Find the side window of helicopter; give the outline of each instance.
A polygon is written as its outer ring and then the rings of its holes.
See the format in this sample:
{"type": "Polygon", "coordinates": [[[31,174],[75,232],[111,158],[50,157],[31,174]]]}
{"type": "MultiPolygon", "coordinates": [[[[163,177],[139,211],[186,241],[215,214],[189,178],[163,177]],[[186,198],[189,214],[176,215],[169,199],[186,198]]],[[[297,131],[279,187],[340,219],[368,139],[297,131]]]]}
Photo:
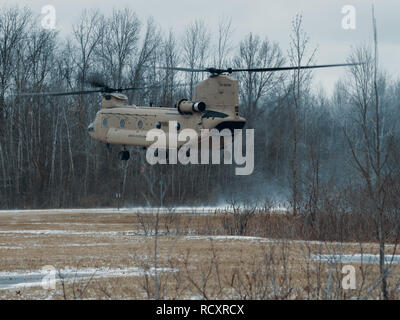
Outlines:
{"type": "Polygon", "coordinates": [[[106,127],[107,127],[107,125],[108,123],[106,118],[104,118],[103,121],[103,126],[106,127]]]}
{"type": "Polygon", "coordinates": [[[156,127],[157,129],[161,129],[161,123],[160,122],[156,122],[156,127]]]}
{"type": "Polygon", "coordinates": [[[141,129],[143,126],[143,122],[140,120],[139,119],[137,126],[138,124],[138,128],[141,129]]]}
{"type": "Polygon", "coordinates": [[[122,119],[120,122],[120,127],[123,128],[125,127],[125,120],[122,119]]]}

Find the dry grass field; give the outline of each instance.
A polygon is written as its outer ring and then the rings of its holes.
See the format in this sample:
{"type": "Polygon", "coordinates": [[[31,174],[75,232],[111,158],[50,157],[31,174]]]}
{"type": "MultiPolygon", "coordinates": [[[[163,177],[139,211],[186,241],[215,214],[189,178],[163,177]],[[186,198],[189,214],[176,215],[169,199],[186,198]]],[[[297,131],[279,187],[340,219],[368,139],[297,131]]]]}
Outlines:
{"type": "MultiPolygon", "coordinates": [[[[198,214],[191,212],[170,212],[159,214],[122,211],[66,211],[0,212],[0,299],[152,299],[157,298],[172,299],[379,299],[379,269],[377,264],[367,260],[370,254],[378,254],[378,244],[367,242],[323,242],[307,239],[298,239],[292,236],[283,237],[282,233],[268,237],[257,228],[267,222],[260,217],[249,219],[244,231],[228,218],[230,213],[218,211],[208,214],[198,214]],[[41,287],[41,269],[48,265],[53,266],[57,273],[56,290],[41,287]],[[355,267],[356,289],[343,289],[343,265],[351,265],[355,267]],[[342,257],[331,263],[317,257],[322,254],[342,257]],[[363,261],[357,261],[357,254],[363,254],[363,261]],[[31,279],[36,273],[36,281],[31,279]]],[[[393,300],[399,298],[400,266],[395,258],[390,267],[389,282],[390,296],[393,300]]],[[[291,221],[285,213],[269,215],[268,223],[284,228],[291,221]]],[[[387,245],[387,253],[394,253],[395,245],[387,245]]]]}

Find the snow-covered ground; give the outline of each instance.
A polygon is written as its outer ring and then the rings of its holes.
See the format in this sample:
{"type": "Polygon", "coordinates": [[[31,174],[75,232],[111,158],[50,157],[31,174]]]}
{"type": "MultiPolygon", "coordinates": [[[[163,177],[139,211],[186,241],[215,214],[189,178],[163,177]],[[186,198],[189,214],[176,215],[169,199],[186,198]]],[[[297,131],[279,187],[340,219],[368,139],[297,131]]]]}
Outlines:
{"type": "MultiPolygon", "coordinates": [[[[68,230],[46,229],[41,229],[39,230],[0,230],[0,234],[20,234],[43,235],[82,235],[105,236],[115,236],[119,235],[123,236],[127,236],[144,235],[144,232],[140,230],[134,230],[112,231],[74,231],[68,230]]],[[[161,229],[158,231],[161,235],[166,232],[166,230],[161,229]]]]}
{"type": "MultiPolygon", "coordinates": [[[[297,244],[313,245],[324,246],[335,246],[339,247],[344,246],[350,246],[359,245],[359,243],[351,242],[341,242],[327,241],[305,240],[278,239],[258,237],[252,236],[243,236],[221,235],[189,235],[184,237],[185,240],[202,240],[229,241],[233,240],[244,241],[257,242],[280,243],[285,242],[297,244]]],[[[364,247],[368,247],[375,246],[375,243],[369,243],[365,242],[361,244],[364,247]]],[[[390,248],[396,246],[393,244],[386,244],[385,247],[390,248]]]]}
{"type": "MultiPolygon", "coordinates": [[[[139,213],[148,214],[153,214],[158,212],[162,214],[165,214],[173,212],[179,213],[194,214],[202,214],[206,215],[216,213],[214,212],[219,211],[228,210],[232,208],[232,207],[228,205],[221,205],[219,206],[194,206],[196,207],[188,206],[182,206],[170,208],[166,207],[140,207],[122,208],[119,210],[115,208],[86,208],[64,209],[41,209],[29,210],[31,209],[23,210],[18,209],[12,210],[0,210],[0,214],[46,214],[69,213],[101,213],[105,214],[120,213],[135,214],[139,213]]],[[[280,206],[276,206],[271,209],[277,212],[282,212],[287,211],[287,208],[280,206]]]]}
{"type": "Polygon", "coordinates": [[[186,236],[185,239],[188,240],[204,240],[202,239],[211,240],[237,240],[241,241],[243,240],[252,241],[267,242],[271,242],[275,241],[267,238],[248,236],[239,236],[219,235],[210,236],[206,235],[205,236],[201,235],[196,235],[194,236],[186,236]]]}
{"type": "MultiPolygon", "coordinates": [[[[140,276],[146,274],[154,275],[155,269],[146,270],[134,267],[119,269],[121,268],[79,268],[81,269],[66,268],[52,272],[42,272],[38,270],[29,272],[0,272],[0,290],[15,289],[38,286],[41,286],[43,279],[48,279],[49,275],[53,275],[56,282],[60,282],[62,278],[66,281],[75,281],[93,278],[101,278],[135,276],[140,276]]],[[[169,268],[157,268],[157,272],[176,272],[177,270],[169,268]]]]}
{"type": "MultiPolygon", "coordinates": [[[[326,254],[320,255],[315,255],[311,255],[311,259],[315,261],[324,261],[330,263],[354,263],[375,264],[379,264],[379,255],[369,254],[352,254],[342,255],[338,254],[324,255],[326,254]]],[[[400,255],[385,255],[385,264],[400,264],[400,255]]]]}
{"type": "MultiPolygon", "coordinates": [[[[151,236],[155,234],[155,230],[149,230],[146,232],[142,230],[135,229],[131,230],[109,231],[79,231],[69,230],[47,229],[39,229],[37,230],[0,230],[0,235],[4,234],[11,235],[17,235],[21,238],[27,238],[45,236],[80,236],[97,237],[101,236],[114,238],[118,236],[121,237],[129,237],[130,241],[135,240],[143,240],[143,236],[151,236]]],[[[164,229],[159,229],[158,232],[159,235],[164,235],[173,234],[177,230],[173,229],[168,230],[164,229]]],[[[0,241],[0,249],[2,248],[2,244],[0,241]]]]}

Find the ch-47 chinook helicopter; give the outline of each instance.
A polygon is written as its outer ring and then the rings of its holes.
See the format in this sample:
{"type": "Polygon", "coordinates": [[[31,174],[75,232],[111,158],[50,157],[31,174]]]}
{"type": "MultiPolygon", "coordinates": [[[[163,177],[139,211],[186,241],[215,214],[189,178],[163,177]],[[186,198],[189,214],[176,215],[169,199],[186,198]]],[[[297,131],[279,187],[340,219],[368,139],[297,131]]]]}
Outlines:
{"type": "MultiPolygon", "coordinates": [[[[95,83],[91,84],[101,88],[94,90],[68,92],[21,93],[25,96],[38,95],[56,96],[88,94],[97,92],[102,93],[101,109],[97,113],[95,119],[88,127],[88,132],[92,138],[108,145],[120,145],[124,148],[119,154],[120,160],[128,160],[130,156],[127,146],[149,147],[153,142],[146,140],[146,135],[149,130],[154,128],[168,130],[169,121],[175,121],[177,131],[187,128],[193,129],[198,133],[203,129],[216,129],[220,131],[224,129],[234,130],[243,128],[247,120],[239,115],[239,94],[238,81],[230,75],[235,72],[272,72],[305,69],[350,66],[355,64],[331,64],[327,65],[299,66],[264,68],[234,69],[200,68],[196,69],[176,67],[159,67],[159,69],[189,72],[208,72],[210,77],[196,84],[194,88],[194,93],[190,100],[182,99],[176,104],[175,108],[129,105],[127,96],[120,92],[151,88],[153,87],[109,88],[103,84],[95,83]]],[[[178,148],[185,142],[178,142],[178,148]]]]}

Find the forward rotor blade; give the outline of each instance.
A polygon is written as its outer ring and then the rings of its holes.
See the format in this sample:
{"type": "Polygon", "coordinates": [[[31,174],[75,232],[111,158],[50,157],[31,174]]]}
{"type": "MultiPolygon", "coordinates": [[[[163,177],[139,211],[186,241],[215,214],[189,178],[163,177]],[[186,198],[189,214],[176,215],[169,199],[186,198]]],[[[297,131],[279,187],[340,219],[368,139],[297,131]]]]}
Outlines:
{"type": "Polygon", "coordinates": [[[349,64],[333,64],[321,65],[301,66],[279,67],[263,68],[259,68],[239,69],[227,69],[226,72],[264,72],[285,71],[290,70],[307,69],[322,68],[335,67],[350,66],[359,65],[362,63],[351,63],[349,64]]]}
{"type": "MultiPolygon", "coordinates": [[[[27,97],[32,96],[59,96],[78,95],[96,93],[109,93],[126,91],[139,90],[145,90],[163,87],[162,83],[157,85],[138,87],[132,87],[116,89],[110,88],[104,88],[92,90],[75,91],[69,92],[40,92],[34,93],[36,92],[28,93],[18,93],[13,96],[23,96],[27,97]]],[[[186,86],[188,84],[175,84],[170,86],[172,87],[186,86]]]]}
{"type": "Polygon", "coordinates": [[[183,83],[185,84],[181,84],[167,85],[168,86],[161,84],[153,85],[149,86],[137,87],[123,88],[115,90],[119,92],[121,91],[138,90],[145,90],[158,88],[167,87],[174,87],[187,86],[190,84],[183,83]]]}
{"type": "Polygon", "coordinates": [[[105,90],[99,89],[95,90],[87,90],[83,91],[65,92],[50,92],[30,93],[18,93],[14,95],[16,96],[61,96],[74,95],[89,94],[98,92],[102,92],[105,90]]]}

